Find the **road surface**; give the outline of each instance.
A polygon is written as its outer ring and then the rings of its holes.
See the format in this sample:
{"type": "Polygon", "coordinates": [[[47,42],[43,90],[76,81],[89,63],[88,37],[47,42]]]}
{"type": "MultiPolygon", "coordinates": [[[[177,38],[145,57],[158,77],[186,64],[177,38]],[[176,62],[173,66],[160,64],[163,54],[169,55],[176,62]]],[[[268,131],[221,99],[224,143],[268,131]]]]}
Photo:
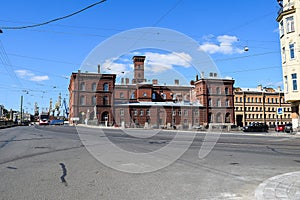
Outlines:
{"type": "MultiPolygon", "coordinates": [[[[117,199],[139,200],[144,199],[179,199],[252,199],[300,199],[300,136],[281,136],[255,135],[238,133],[234,134],[221,134],[211,152],[201,160],[198,155],[205,139],[206,133],[197,133],[191,145],[183,155],[173,163],[161,169],[146,173],[128,173],[116,170],[104,164],[91,155],[81,140],[75,127],[67,126],[33,126],[29,127],[16,127],[0,130],[0,172],[1,176],[0,189],[0,199],[6,200],[59,199],[117,199]]],[[[148,153],[169,145],[177,132],[171,131],[162,131],[157,135],[149,138],[145,137],[153,132],[146,130],[137,130],[129,129],[125,132],[118,129],[97,129],[82,127],[78,127],[81,134],[90,134],[96,130],[99,134],[100,140],[105,138],[126,151],[138,153],[148,153]],[[140,137],[134,137],[125,133],[134,133],[140,137]]],[[[178,148],[188,141],[193,134],[185,132],[186,136],[181,138],[174,148],[178,148]]],[[[115,152],[111,152],[111,156],[116,156],[115,152]]],[[[110,154],[109,149],[105,153],[110,154]]],[[[104,140],[102,144],[107,145],[104,140]]]]}

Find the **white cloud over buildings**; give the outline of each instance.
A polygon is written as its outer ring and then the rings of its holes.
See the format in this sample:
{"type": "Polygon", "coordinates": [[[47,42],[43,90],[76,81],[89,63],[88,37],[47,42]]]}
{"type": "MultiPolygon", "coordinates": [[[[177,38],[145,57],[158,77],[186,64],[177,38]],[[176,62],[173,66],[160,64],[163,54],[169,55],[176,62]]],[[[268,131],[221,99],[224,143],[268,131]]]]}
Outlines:
{"type": "Polygon", "coordinates": [[[209,54],[214,54],[218,53],[227,55],[232,54],[240,54],[244,52],[244,50],[243,48],[239,48],[233,45],[239,41],[237,37],[236,36],[224,35],[213,37],[211,35],[208,37],[206,37],[206,40],[209,40],[199,46],[199,50],[201,50],[209,54]],[[215,41],[210,40],[213,38],[217,38],[216,39],[215,41]]]}

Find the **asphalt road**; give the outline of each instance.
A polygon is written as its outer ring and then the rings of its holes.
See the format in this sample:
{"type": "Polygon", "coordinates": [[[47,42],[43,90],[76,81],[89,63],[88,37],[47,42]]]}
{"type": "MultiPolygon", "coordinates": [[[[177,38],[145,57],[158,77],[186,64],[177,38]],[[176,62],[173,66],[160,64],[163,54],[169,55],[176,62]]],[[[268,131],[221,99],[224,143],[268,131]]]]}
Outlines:
{"type": "Polygon", "coordinates": [[[19,200],[26,199],[73,199],[126,199],[130,200],[153,199],[258,199],[300,199],[300,136],[283,136],[240,134],[197,133],[194,139],[193,133],[181,132],[182,136],[170,147],[175,138],[176,131],[162,131],[153,136],[148,138],[148,135],[157,133],[156,131],[127,129],[125,132],[118,129],[93,129],[84,127],[54,126],[34,126],[30,127],[17,127],[0,130],[0,199],[14,199],[19,200]],[[129,152],[133,155],[142,154],[146,160],[148,155],[161,149],[170,149],[164,153],[160,153],[157,158],[155,153],[151,162],[139,163],[133,161],[110,148],[110,142],[125,152],[129,152]],[[157,167],[161,163],[180,151],[189,141],[193,142],[176,161],[152,172],[141,173],[141,169],[148,169],[146,164],[157,167]],[[98,155],[114,161],[111,165],[101,161],[88,147],[99,146],[103,147],[98,155]],[[200,149],[209,154],[199,159],[200,149]],[[137,169],[137,173],[127,173],[126,169],[132,170],[137,169]],[[125,167],[123,171],[115,169],[119,167],[125,167]]]}

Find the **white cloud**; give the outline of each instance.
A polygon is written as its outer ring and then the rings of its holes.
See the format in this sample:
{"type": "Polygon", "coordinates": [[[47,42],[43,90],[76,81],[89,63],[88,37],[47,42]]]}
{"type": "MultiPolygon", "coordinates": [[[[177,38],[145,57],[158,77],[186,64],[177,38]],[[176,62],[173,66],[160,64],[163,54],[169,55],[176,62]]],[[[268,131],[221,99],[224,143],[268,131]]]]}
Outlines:
{"type": "MultiPolygon", "coordinates": [[[[136,52],[131,53],[134,55],[142,55],[146,56],[145,65],[145,71],[156,73],[162,72],[168,70],[172,70],[175,66],[187,68],[191,66],[190,62],[191,62],[192,58],[189,54],[182,52],[163,53],[143,52],[145,53],[136,52]]],[[[133,71],[134,66],[131,60],[124,58],[121,59],[116,57],[117,58],[114,58],[106,59],[104,63],[102,64],[101,68],[101,72],[108,73],[119,74],[123,72],[127,74],[133,71]]]]}
{"type": "Polygon", "coordinates": [[[174,52],[167,54],[155,53],[151,52],[147,52],[144,54],[146,57],[146,61],[145,70],[156,73],[164,71],[173,69],[174,66],[184,67],[187,68],[191,66],[190,62],[192,61],[192,57],[188,54],[183,52],[177,53],[178,52],[174,52]]]}
{"type": "MultiPolygon", "coordinates": [[[[199,50],[201,50],[210,54],[212,54],[219,53],[229,55],[227,54],[232,54],[236,53],[240,54],[244,52],[243,49],[239,48],[233,46],[234,43],[238,42],[238,38],[236,36],[222,35],[223,36],[219,36],[215,39],[217,40],[217,44],[210,41],[206,42],[203,44],[199,46],[199,50]]],[[[208,37],[211,38],[211,35],[208,37]]]]}
{"type": "Polygon", "coordinates": [[[37,82],[48,80],[49,80],[49,77],[47,75],[41,76],[36,76],[35,74],[28,70],[15,70],[16,75],[21,78],[24,79],[37,82]]]}
{"type": "Polygon", "coordinates": [[[18,76],[21,78],[24,78],[34,76],[34,74],[28,70],[15,70],[15,72],[17,75],[18,76]]]}
{"type": "Polygon", "coordinates": [[[40,82],[41,81],[49,80],[49,78],[46,74],[45,76],[33,76],[28,80],[40,82]]]}
{"type": "Polygon", "coordinates": [[[119,74],[123,72],[125,73],[126,71],[126,67],[127,65],[123,63],[119,63],[115,62],[118,58],[109,58],[111,59],[106,59],[104,63],[103,62],[101,71],[105,73],[119,74]]]}

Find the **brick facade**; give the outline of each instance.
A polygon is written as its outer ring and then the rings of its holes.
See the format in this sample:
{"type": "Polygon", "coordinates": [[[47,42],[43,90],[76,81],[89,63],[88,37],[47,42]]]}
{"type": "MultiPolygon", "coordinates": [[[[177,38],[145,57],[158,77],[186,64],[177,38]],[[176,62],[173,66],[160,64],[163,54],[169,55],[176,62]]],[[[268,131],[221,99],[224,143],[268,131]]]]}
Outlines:
{"type": "Polygon", "coordinates": [[[115,84],[116,74],[108,74],[94,73],[72,73],[69,87],[70,97],[70,121],[79,119],[78,123],[85,123],[86,120],[103,124],[128,127],[142,127],[146,126],[153,127],[171,126],[182,127],[189,127],[202,125],[215,124],[234,124],[234,109],[233,88],[234,80],[230,79],[222,79],[217,77],[203,78],[199,79],[197,76],[195,81],[191,81],[191,85],[183,86],[179,85],[179,80],[175,80],[173,85],[159,85],[157,78],[150,82],[145,82],[144,75],[144,56],[134,56],[134,77],[130,85],[128,78],[122,79],[120,84],[115,84]]]}

